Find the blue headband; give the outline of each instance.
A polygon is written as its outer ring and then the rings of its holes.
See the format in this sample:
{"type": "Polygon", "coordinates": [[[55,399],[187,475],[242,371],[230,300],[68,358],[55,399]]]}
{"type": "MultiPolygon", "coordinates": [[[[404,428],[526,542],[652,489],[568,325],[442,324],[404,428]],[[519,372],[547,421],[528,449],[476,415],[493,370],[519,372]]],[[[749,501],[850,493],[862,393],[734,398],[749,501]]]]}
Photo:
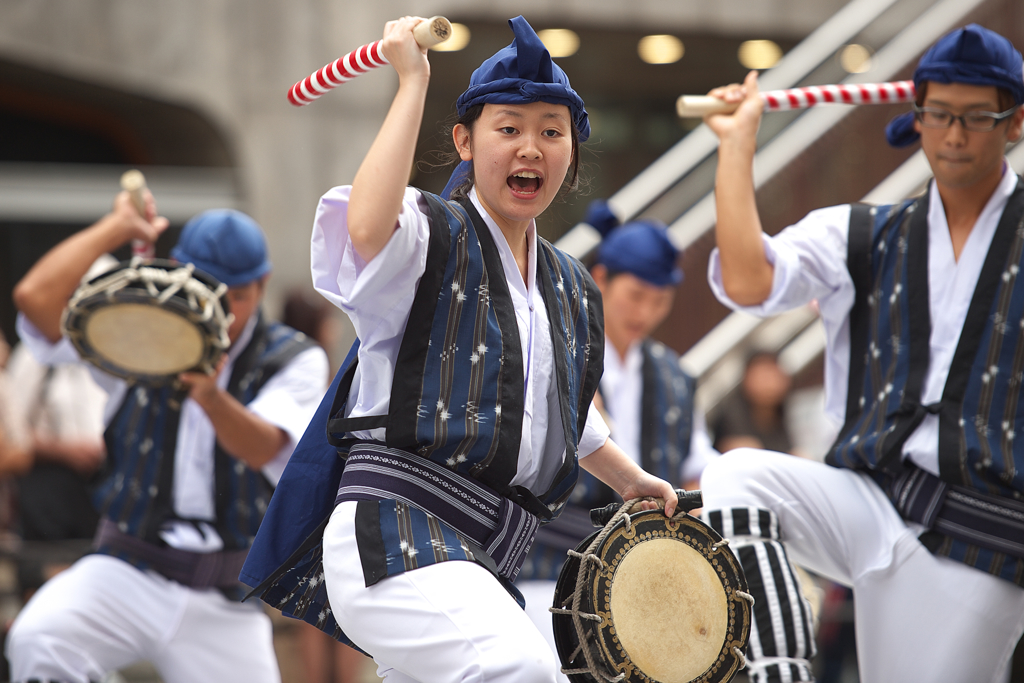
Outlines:
{"type": "Polygon", "coordinates": [[[171,251],[171,257],[182,263],[189,263],[230,287],[248,284],[266,275],[271,269],[266,243],[262,230],[254,220],[242,212],[228,209],[206,211],[190,219],[183,228],[177,244],[171,251]]]}
{"type": "MultiPolygon", "coordinates": [[[[916,89],[920,92],[923,83],[928,81],[946,84],[955,83],[982,86],[992,86],[1008,90],[1017,105],[1024,103],[1024,62],[1021,55],[1006,38],[976,24],[971,24],[946,35],[927,51],[920,61],[913,77],[916,89]]],[[[914,114],[909,112],[894,118],[886,127],[886,136],[889,144],[895,147],[905,147],[917,141],[920,135],[913,128],[914,114]]]]}
{"type": "MultiPolygon", "coordinates": [[[[462,117],[472,106],[483,104],[527,104],[539,101],[567,106],[582,143],[590,136],[590,125],[584,102],[572,88],[564,71],[553,62],[548,51],[525,18],[519,16],[508,21],[515,36],[512,43],[483,62],[472,74],[469,87],[458,99],[456,105],[458,117],[462,117]]],[[[471,162],[463,161],[454,171],[441,196],[448,198],[452,190],[471,175],[471,162]]]]}
{"type": "Polygon", "coordinates": [[[595,264],[603,265],[612,273],[627,272],[656,287],[673,286],[683,281],[683,273],[677,263],[680,252],[671,242],[664,224],[651,220],[636,220],[617,227],[619,222],[603,200],[594,200],[589,206],[584,221],[602,233],[604,238],[598,250],[595,264]]]}

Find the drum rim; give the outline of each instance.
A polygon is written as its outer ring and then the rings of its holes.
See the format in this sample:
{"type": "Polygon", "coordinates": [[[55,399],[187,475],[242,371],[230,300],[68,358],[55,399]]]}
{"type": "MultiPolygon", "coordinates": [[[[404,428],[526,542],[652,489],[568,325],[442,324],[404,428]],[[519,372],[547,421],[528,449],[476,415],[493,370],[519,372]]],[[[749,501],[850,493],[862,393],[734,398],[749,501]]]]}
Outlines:
{"type": "MultiPolygon", "coordinates": [[[[661,509],[630,514],[630,526],[656,523],[663,527],[678,519],[677,525],[685,525],[706,537],[704,552],[682,539],[677,539],[703,555],[713,567],[722,569],[714,573],[723,584],[729,609],[726,637],[719,656],[711,666],[689,683],[723,683],[730,680],[745,663],[741,655],[736,654],[735,649],[744,650],[748,641],[752,615],[749,602],[738,594],[747,594],[747,584],[738,560],[722,541],[722,537],[703,521],[689,514],[679,515],[667,521],[661,509]],[[735,585],[727,585],[723,571],[735,585]]],[[[600,623],[584,621],[587,639],[595,642],[610,672],[631,671],[624,680],[650,682],[655,680],[636,668],[625,652],[625,659],[613,655],[607,643],[614,640],[610,611],[599,609],[602,590],[597,587],[602,579],[614,574],[614,566],[609,567],[606,555],[618,532],[626,526],[626,519],[620,519],[610,530],[595,553],[606,565],[601,571],[588,570],[580,608],[604,617],[600,623]]],[[[556,649],[564,668],[586,668],[582,653],[570,659],[579,644],[579,638],[570,615],[556,613],[552,615],[556,649]]],[[[559,574],[555,589],[554,607],[563,607],[567,600],[571,605],[581,559],[570,555],[559,574]]],[[[596,531],[575,548],[576,553],[584,553],[601,531],[596,531]]],[[[569,674],[569,678],[576,683],[589,683],[595,680],[590,674],[569,674]]],[[[603,592],[610,595],[610,581],[603,592]]],[[[632,534],[645,531],[639,527],[632,534]]]]}
{"type": "MultiPolygon", "coordinates": [[[[200,358],[194,366],[169,374],[155,374],[127,370],[113,362],[90,343],[86,331],[91,314],[107,305],[114,299],[123,304],[152,304],[153,298],[149,292],[135,287],[124,287],[114,292],[98,291],[87,296],[73,296],[65,310],[62,320],[62,331],[70,340],[82,357],[103,371],[131,382],[155,386],[171,384],[177,380],[178,372],[207,371],[214,367],[227,348],[219,343],[213,319],[204,320],[202,314],[191,307],[180,291],[172,295],[161,304],[161,308],[186,320],[200,329],[203,348],[200,358]]],[[[95,284],[129,268],[154,268],[170,272],[185,268],[189,270],[189,275],[204,285],[217,300],[226,321],[230,321],[230,306],[225,287],[211,275],[191,265],[165,259],[134,259],[123,261],[85,282],[83,287],[95,284]]],[[[226,336],[227,324],[223,329],[226,336]]],[[[75,295],[82,291],[81,286],[75,295]]]]}

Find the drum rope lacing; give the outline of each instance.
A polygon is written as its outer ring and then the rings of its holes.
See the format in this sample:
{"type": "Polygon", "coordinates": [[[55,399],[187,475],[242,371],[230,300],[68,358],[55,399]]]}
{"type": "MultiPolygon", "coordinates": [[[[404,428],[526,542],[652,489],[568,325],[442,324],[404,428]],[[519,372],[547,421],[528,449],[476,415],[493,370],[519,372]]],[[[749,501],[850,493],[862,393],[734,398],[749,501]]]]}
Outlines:
{"type": "MultiPolygon", "coordinates": [[[[632,523],[629,512],[636,503],[655,500],[649,497],[633,499],[625,502],[605,525],[583,553],[567,550],[567,555],[581,559],[570,609],[549,607],[551,613],[571,616],[575,630],[580,640],[579,645],[567,660],[572,661],[582,652],[587,664],[586,668],[569,669],[561,668],[561,673],[566,675],[577,674],[589,674],[604,683],[619,683],[625,679],[626,672],[613,676],[598,667],[597,657],[592,648],[584,642],[582,620],[599,622],[603,621],[603,617],[597,614],[582,612],[580,606],[585,583],[588,563],[595,564],[602,570],[606,563],[594,553],[620,520],[624,520],[625,530],[630,530],[632,523]]],[[[740,663],[740,669],[746,668],[747,661],[742,651],[733,645],[733,651],[740,663]]],[[[754,599],[751,594],[736,590],[737,595],[753,605],[754,599]]],[[[715,551],[728,546],[728,540],[724,539],[711,547],[715,551]]],[[[680,511],[670,518],[674,521],[687,515],[687,511],[680,511]]]]}
{"type": "Polygon", "coordinates": [[[229,287],[221,282],[215,290],[211,290],[207,285],[193,277],[195,265],[185,264],[174,270],[144,266],[141,259],[134,258],[129,267],[83,285],[77,290],[68,307],[73,308],[78,302],[101,293],[110,298],[115,293],[135,282],[142,282],[150,295],[154,297],[158,304],[163,304],[180,291],[184,292],[192,309],[202,311],[198,321],[205,322],[215,318],[220,334],[216,344],[225,349],[231,344],[226,332],[233,315],[225,313],[219,301],[229,287]],[[164,287],[163,292],[157,287],[164,287]]]}

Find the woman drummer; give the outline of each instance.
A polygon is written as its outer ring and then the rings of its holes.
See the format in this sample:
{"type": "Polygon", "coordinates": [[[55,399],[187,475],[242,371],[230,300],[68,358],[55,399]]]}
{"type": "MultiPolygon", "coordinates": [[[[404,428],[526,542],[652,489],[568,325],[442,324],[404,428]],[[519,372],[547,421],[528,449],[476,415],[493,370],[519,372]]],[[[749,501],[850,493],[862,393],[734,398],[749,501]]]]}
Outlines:
{"type": "Polygon", "coordinates": [[[341,384],[336,405],[343,405],[330,427],[348,453],[336,507],[323,535],[323,562],[330,605],[341,629],[357,646],[374,657],[386,681],[554,681],[557,666],[543,638],[521,609],[511,584],[539,523],[558,515],[582,465],[628,499],[644,496],[667,497],[669,515],[676,505],[671,485],[640,470],[612,441],[591,400],[602,370],[603,338],[599,294],[584,267],[537,236],[535,220],[560,192],[576,183],[579,144],[590,132],[584,104],[523,17],[510,20],[516,40],[483,63],[458,101],[453,140],[462,162],[448,186],[457,201],[449,203],[406,185],[411,170],[430,74],[427,51],[416,44],[411,31],[422,20],[409,17],[386,24],[382,49],[399,74],[399,88],[386,119],[351,186],[334,188],[320,200],[313,233],[312,267],[315,287],[350,316],[361,341],[354,381],[341,384]]]}

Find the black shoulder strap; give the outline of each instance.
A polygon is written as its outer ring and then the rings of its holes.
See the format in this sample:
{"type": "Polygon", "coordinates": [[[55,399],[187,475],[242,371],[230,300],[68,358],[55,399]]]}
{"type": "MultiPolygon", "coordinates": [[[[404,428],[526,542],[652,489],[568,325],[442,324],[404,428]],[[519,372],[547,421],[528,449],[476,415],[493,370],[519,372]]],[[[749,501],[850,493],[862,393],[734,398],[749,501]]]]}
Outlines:
{"type": "Polygon", "coordinates": [[[874,218],[878,208],[862,203],[851,204],[848,234],[847,267],[855,288],[855,300],[849,316],[850,324],[850,366],[848,390],[846,405],[846,427],[852,425],[860,411],[859,401],[863,387],[866,346],[868,342],[869,320],[868,299],[872,285],[871,268],[871,247],[873,239],[874,218]]]}

